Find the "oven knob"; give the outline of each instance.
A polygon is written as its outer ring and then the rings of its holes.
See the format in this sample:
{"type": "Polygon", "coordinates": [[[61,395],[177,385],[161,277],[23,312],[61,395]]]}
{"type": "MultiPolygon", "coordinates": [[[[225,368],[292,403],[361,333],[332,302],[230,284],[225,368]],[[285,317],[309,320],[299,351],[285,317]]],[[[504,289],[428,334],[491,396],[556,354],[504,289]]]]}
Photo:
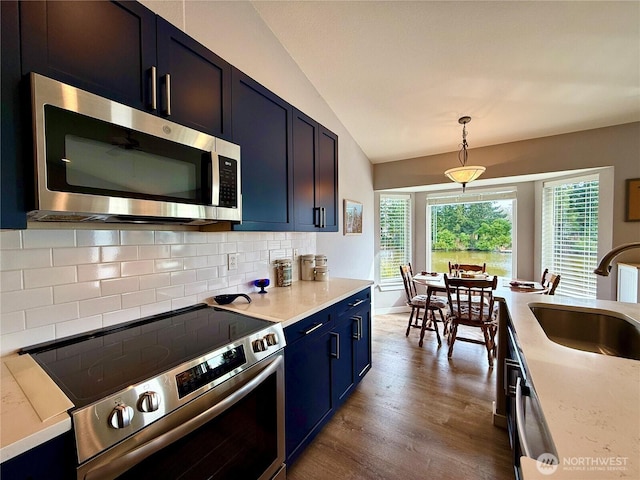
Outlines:
{"type": "Polygon", "coordinates": [[[139,411],[147,413],[152,412],[158,410],[160,403],[160,397],[158,393],[153,391],[146,391],[140,395],[137,405],[139,411]]]}
{"type": "Polygon", "coordinates": [[[265,339],[268,346],[278,345],[278,339],[275,333],[269,333],[263,338],[265,339]]]}
{"type": "Polygon", "coordinates": [[[259,352],[266,351],[268,347],[266,341],[262,338],[263,339],[259,339],[252,342],[252,347],[254,352],[259,352]]]}
{"type": "Polygon", "coordinates": [[[114,408],[109,417],[109,425],[116,429],[124,428],[130,425],[134,414],[134,410],[130,407],[124,404],[120,404],[114,408]]]}

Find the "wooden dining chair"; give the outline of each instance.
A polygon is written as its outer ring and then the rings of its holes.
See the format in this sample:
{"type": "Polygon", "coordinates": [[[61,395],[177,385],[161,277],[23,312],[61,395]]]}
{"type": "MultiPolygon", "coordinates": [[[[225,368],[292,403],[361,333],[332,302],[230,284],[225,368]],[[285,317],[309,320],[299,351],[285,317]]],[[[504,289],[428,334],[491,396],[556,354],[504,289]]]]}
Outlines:
{"type": "Polygon", "coordinates": [[[550,295],[554,295],[560,281],[562,275],[552,273],[547,269],[545,269],[542,276],[541,284],[546,290],[545,294],[550,295]]]}
{"type": "Polygon", "coordinates": [[[428,296],[424,294],[417,294],[412,272],[411,263],[404,265],[400,265],[400,271],[404,285],[406,297],[406,305],[410,307],[411,311],[405,335],[408,336],[412,326],[435,331],[438,343],[441,346],[441,339],[437,324],[436,311],[439,315],[440,319],[444,326],[444,331],[446,332],[447,321],[442,309],[446,309],[446,302],[435,296],[427,303],[428,296]],[[421,310],[423,310],[422,324],[419,324],[421,310]],[[415,318],[415,324],[413,323],[415,318]]]}
{"type": "Polygon", "coordinates": [[[457,263],[453,264],[449,261],[449,273],[452,274],[454,270],[461,270],[467,272],[486,273],[486,263],[481,264],[483,265],[467,264],[459,264],[457,263]]]}
{"type": "Polygon", "coordinates": [[[487,351],[489,366],[493,366],[493,360],[496,354],[497,310],[494,304],[493,292],[497,286],[497,275],[487,279],[449,278],[445,273],[444,277],[449,309],[448,313],[449,331],[449,344],[448,357],[452,357],[454,345],[457,340],[484,345],[487,351]],[[483,335],[483,340],[458,336],[458,329],[460,325],[479,328],[483,335]]]}

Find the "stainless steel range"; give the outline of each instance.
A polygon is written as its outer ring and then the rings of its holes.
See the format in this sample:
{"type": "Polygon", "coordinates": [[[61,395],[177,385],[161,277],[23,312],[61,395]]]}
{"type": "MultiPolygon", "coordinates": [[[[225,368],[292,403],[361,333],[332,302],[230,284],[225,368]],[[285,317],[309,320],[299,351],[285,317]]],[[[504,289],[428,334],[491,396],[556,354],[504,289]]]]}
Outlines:
{"type": "Polygon", "coordinates": [[[23,349],[22,353],[29,353],[53,379],[76,406],[71,410],[77,453],[77,475],[78,479],[111,478],[267,479],[284,477],[284,372],[283,351],[285,340],[281,325],[202,304],[79,336],[23,349]]]}

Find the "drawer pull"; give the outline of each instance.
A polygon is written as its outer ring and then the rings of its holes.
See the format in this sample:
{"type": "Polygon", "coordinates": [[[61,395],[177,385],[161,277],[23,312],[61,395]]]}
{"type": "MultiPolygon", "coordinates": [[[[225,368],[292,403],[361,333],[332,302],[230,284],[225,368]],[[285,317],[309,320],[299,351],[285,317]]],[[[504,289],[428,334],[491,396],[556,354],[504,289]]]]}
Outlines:
{"type": "Polygon", "coordinates": [[[365,302],[365,300],[363,299],[358,299],[353,303],[348,304],[349,307],[352,308],[356,307],[365,302]]]}
{"type": "Polygon", "coordinates": [[[320,323],[314,326],[310,329],[304,332],[304,335],[309,335],[309,334],[323,326],[323,323],[320,323]]]}

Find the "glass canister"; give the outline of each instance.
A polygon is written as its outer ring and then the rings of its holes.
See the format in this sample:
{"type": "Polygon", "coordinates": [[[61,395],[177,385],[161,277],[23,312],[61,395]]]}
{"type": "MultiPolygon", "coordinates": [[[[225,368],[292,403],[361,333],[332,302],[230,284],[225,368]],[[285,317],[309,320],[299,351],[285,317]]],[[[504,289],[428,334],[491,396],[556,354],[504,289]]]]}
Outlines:
{"type": "Polygon", "coordinates": [[[301,279],[307,281],[313,281],[314,279],[315,258],[313,254],[300,255],[301,267],[300,271],[301,275],[301,279]]]}
{"type": "Polygon", "coordinates": [[[291,260],[287,259],[280,259],[275,261],[276,271],[276,285],[279,287],[283,287],[290,286],[292,282],[292,267],[291,260]]]}

